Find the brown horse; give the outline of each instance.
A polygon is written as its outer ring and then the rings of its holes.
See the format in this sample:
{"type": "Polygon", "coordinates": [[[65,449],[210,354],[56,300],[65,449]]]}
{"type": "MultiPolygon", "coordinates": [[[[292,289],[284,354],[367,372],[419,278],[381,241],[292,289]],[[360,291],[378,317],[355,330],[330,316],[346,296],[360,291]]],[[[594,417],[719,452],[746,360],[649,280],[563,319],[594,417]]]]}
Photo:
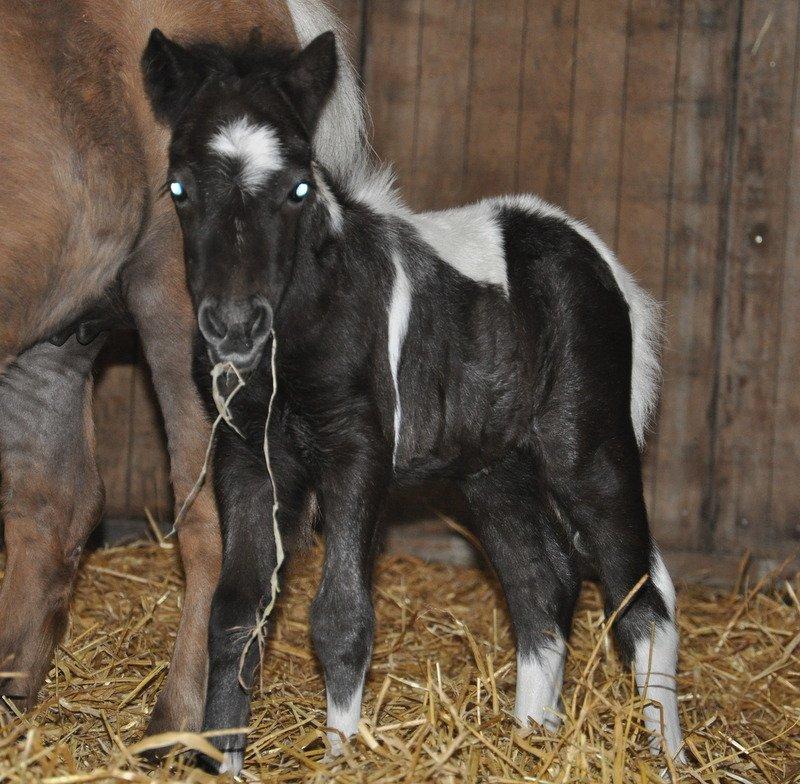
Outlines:
{"type": "MultiPolygon", "coordinates": [[[[185,285],[180,234],[171,204],[160,195],[166,173],[168,132],[152,119],[140,72],[140,57],[153,26],[183,41],[235,42],[259,28],[264,39],[297,46],[336,24],[321,0],[0,0],[0,427],[0,463],[5,521],[6,567],[0,597],[0,674],[0,693],[34,705],[51,662],[53,650],[65,628],[74,578],[85,540],[100,517],[104,494],[96,464],[91,402],[91,370],[102,340],[80,343],[74,335],[59,347],[47,341],[115,291],[141,337],[166,425],[175,495],[179,502],[189,493],[202,464],[209,429],[191,380],[190,361],[194,318],[185,285]]],[[[186,576],[186,597],[171,666],[148,731],[200,727],[205,699],[208,615],[221,561],[217,512],[210,490],[202,491],[177,532],[186,576]]],[[[363,125],[360,94],[351,68],[346,66],[316,138],[317,154],[330,169],[351,167],[362,157],[363,125]]]]}

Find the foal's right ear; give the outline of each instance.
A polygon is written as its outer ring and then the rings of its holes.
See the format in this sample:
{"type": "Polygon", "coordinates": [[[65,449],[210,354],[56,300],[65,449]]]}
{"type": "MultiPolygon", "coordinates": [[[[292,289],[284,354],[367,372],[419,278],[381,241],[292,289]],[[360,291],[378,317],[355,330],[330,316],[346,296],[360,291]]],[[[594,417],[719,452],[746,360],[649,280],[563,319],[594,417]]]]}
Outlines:
{"type": "Polygon", "coordinates": [[[312,136],[323,108],[335,84],[338,67],[338,61],[335,34],[329,30],[318,36],[292,58],[283,76],[281,86],[289,97],[308,132],[312,136]]]}
{"type": "Polygon", "coordinates": [[[165,36],[158,28],[152,30],[141,60],[141,67],[147,95],[156,118],[171,127],[175,125],[182,112],[209,74],[208,62],[165,36]]]}

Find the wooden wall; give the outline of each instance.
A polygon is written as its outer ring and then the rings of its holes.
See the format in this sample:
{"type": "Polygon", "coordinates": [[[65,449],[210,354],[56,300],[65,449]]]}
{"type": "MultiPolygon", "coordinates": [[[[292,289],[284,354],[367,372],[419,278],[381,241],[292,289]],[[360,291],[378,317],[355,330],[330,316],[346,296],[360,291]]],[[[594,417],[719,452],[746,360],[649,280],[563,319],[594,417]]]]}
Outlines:
{"type": "MultiPolygon", "coordinates": [[[[487,195],[519,190],[536,192],[589,223],[651,292],[665,303],[664,387],[657,424],[647,448],[647,497],[657,538],[669,549],[732,555],[746,549],[776,558],[800,546],[800,179],[800,107],[798,103],[798,0],[340,0],[333,3],[353,30],[351,53],[361,72],[373,118],[376,151],[394,164],[409,202],[418,209],[445,207],[487,195]]],[[[121,364],[110,369],[97,392],[100,436],[111,515],[138,516],[145,504],[165,515],[168,492],[158,426],[140,369],[121,364]]]]}

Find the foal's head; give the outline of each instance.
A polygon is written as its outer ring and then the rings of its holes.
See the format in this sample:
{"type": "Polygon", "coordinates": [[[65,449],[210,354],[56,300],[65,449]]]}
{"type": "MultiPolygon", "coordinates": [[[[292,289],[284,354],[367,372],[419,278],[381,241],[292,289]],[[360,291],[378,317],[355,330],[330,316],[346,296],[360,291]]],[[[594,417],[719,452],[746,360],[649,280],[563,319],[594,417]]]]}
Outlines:
{"type": "Polygon", "coordinates": [[[188,279],[202,333],[213,361],[231,362],[245,373],[259,363],[293,266],[297,239],[303,235],[300,225],[320,207],[318,189],[325,186],[315,175],[311,142],[317,121],[336,78],[336,51],[333,33],[324,33],[298,53],[263,47],[256,39],[236,53],[212,46],[182,47],[154,29],[142,59],[146,87],[155,115],[172,129],[167,186],[178,213],[183,234],[188,279]]]}

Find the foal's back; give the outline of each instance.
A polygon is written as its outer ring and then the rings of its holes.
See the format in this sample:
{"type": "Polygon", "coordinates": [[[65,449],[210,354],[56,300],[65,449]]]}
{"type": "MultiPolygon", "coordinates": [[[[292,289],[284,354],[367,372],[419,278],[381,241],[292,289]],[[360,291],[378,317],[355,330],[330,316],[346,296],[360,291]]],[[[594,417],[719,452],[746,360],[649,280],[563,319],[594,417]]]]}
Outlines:
{"type": "Polygon", "coordinates": [[[286,42],[296,40],[291,16],[284,0],[55,0],[0,0],[0,167],[0,365],[32,343],[46,337],[101,295],[136,246],[158,239],[154,232],[177,233],[172,211],[155,199],[166,167],[167,133],[154,122],[143,89],[138,60],[154,25],[183,40],[243,41],[254,27],[260,27],[265,38],[286,42]]]}

